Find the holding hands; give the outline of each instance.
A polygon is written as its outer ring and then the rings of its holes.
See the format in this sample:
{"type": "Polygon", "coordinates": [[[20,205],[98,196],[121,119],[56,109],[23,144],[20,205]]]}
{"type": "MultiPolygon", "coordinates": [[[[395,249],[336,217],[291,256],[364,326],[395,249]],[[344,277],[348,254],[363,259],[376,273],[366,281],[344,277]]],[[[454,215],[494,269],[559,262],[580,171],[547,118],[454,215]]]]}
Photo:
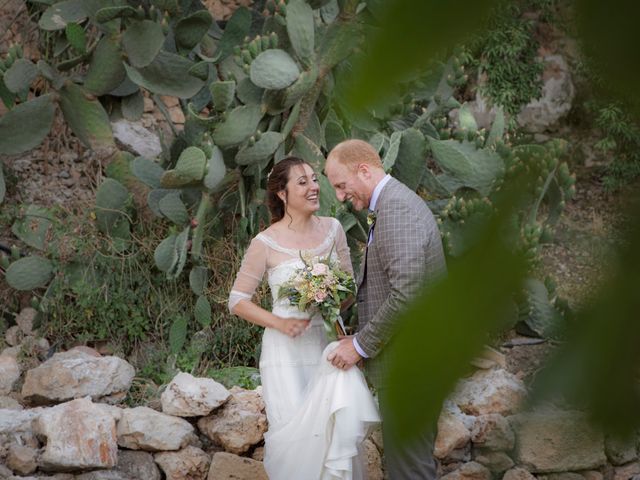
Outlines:
{"type": "Polygon", "coordinates": [[[294,338],[302,334],[309,328],[310,324],[310,319],[302,319],[304,320],[289,318],[276,317],[277,319],[276,329],[282,333],[291,337],[294,338]]]}
{"type": "Polygon", "coordinates": [[[353,336],[348,336],[340,338],[339,345],[327,356],[327,360],[331,362],[335,367],[344,370],[348,370],[359,362],[362,358],[355,349],[353,342],[353,336]]]}

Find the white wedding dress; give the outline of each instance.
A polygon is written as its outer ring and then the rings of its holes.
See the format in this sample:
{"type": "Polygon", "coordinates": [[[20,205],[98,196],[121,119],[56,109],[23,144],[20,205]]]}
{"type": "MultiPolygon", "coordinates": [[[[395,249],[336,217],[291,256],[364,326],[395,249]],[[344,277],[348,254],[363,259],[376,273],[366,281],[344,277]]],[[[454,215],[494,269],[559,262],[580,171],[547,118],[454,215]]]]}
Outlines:
{"type": "MultiPolygon", "coordinates": [[[[355,367],[345,371],[335,368],[326,360],[326,356],[337,346],[337,341],[327,345],[322,319],[317,315],[311,318],[310,326],[304,334],[292,338],[274,329],[266,328],[263,336],[260,363],[260,370],[269,428],[265,435],[265,450],[264,465],[270,480],[358,480],[366,477],[359,449],[371,426],[380,421],[378,410],[361,371],[355,367]]],[[[291,278],[295,270],[303,265],[299,251],[282,247],[265,232],[255,237],[246,253],[231,293],[229,303],[230,309],[241,299],[250,299],[266,272],[273,299],[273,313],[284,318],[309,318],[307,314],[290,305],[287,299],[277,299],[279,286],[291,278]]],[[[327,233],[324,241],[314,248],[302,252],[306,255],[323,257],[331,252],[340,261],[342,268],[351,270],[348,247],[343,229],[337,220],[327,217],[319,217],[327,233]]]]}

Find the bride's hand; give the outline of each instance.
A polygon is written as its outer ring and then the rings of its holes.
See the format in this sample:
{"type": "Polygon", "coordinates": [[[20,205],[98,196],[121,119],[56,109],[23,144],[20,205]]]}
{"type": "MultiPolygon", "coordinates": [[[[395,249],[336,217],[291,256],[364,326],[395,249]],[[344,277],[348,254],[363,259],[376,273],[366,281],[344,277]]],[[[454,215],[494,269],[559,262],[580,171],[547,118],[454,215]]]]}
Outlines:
{"type": "Polygon", "coordinates": [[[278,317],[278,324],[276,327],[279,331],[293,338],[297,337],[306,331],[310,324],[310,320],[303,320],[290,318],[286,318],[278,317]]]}

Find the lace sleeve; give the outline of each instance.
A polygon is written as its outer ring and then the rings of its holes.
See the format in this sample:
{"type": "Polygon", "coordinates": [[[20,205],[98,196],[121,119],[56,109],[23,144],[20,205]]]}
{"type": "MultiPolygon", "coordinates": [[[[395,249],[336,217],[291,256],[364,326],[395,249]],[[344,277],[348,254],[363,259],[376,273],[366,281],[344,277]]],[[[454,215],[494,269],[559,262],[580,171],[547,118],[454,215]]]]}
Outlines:
{"type": "Polygon", "coordinates": [[[233,313],[232,311],[239,301],[244,299],[251,300],[256,289],[262,280],[266,269],[268,247],[256,236],[251,242],[244,256],[231,291],[228,303],[229,311],[233,313]]]}
{"type": "Polygon", "coordinates": [[[348,247],[345,231],[342,226],[337,219],[334,221],[338,222],[337,229],[335,237],[335,241],[336,251],[339,259],[340,265],[343,269],[347,271],[353,276],[353,267],[351,262],[349,245],[348,247]]]}

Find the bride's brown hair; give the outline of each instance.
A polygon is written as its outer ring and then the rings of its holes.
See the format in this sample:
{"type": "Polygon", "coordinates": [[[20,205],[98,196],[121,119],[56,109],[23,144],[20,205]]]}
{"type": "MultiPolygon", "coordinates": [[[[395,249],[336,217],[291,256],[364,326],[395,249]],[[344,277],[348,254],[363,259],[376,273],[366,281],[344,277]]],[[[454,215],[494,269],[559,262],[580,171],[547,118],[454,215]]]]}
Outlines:
{"type": "Polygon", "coordinates": [[[285,200],[287,195],[286,186],[289,179],[289,175],[291,168],[295,166],[307,164],[305,161],[297,157],[290,156],[283,159],[279,162],[275,164],[268,176],[267,187],[267,199],[266,203],[271,215],[271,223],[275,223],[284,217],[286,210],[285,202],[278,196],[278,192],[285,190],[285,200]]]}

